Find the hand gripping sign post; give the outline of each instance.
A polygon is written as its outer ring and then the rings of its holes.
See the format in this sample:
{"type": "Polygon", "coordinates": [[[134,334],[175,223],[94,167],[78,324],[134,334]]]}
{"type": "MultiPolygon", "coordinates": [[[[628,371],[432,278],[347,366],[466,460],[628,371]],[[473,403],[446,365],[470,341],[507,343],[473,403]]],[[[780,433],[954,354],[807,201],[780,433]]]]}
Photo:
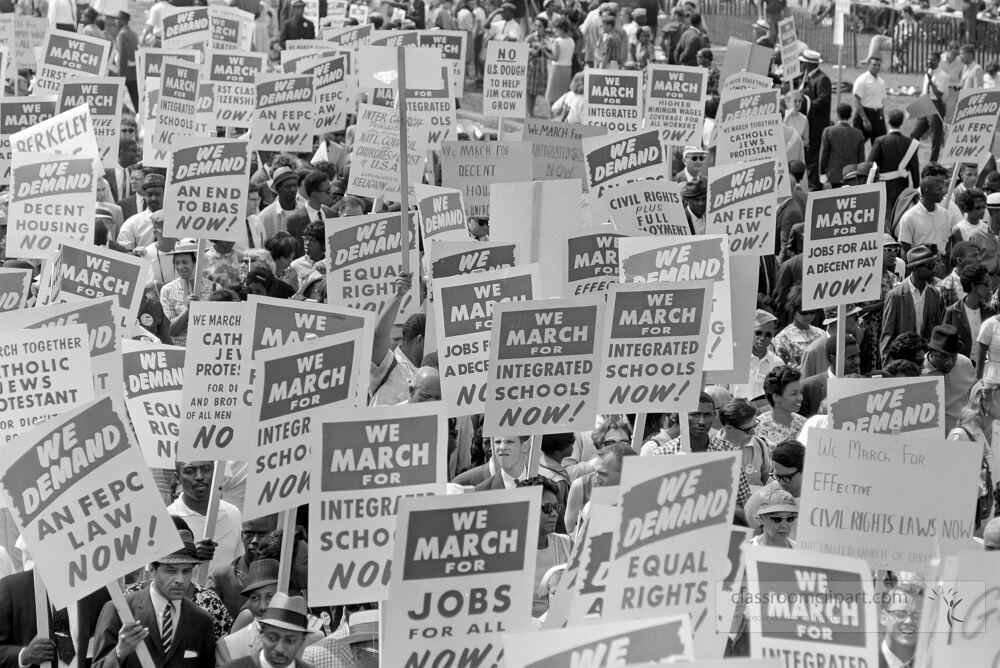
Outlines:
{"type": "Polygon", "coordinates": [[[423,402],[418,404],[359,409],[316,426],[321,432],[321,440],[312,448],[310,469],[316,474],[311,492],[310,525],[315,538],[311,541],[309,564],[310,600],[312,605],[338,605],[388,599],[397,507],[401,498],[445,494],[447,463],[447,422],[440,402],[423,402]]]}
{"type": "Polygon", "coordinates": [[[122,101],[124,97],[125,83],[122,77],[94,77],[80,78],[74,77],[61,80],[58,95],[59,112],[70,110],[82,104],[88,104],[101,158],[104,169],[114,169],[118,164],[118,152],[121,129],[122,101]]]}
{"type": "Polygon", "coordinates": [[[112,43],[106,39],[53,29],[46,33],[42,49],[43,59],[39,65],[34,84],[34,93],[57,93],[62,79],[76,77],[104,77],[107,73],[107,65],[112,43]]]}
{"type": "Polygon", "coordinates": [[[501,303],[494,306],[484,432],[496,436],[535,435],[573,431],[595,419],[599,373],[595,358],[601,347],[601,333],[605,304],[604,295],[596,294],[570,298],[501,303]]]}
{"type": "Polygon", "coordinates": [[[585,74],[585,85],[584,120],[586,125],[607,127],[610,133],[636,132],[640,129],[642,122],[643,100],[643,71],[586,69],[585,74]]]}
{"type": "Polygon", "coordinates": [[[831,428],[843,431],[864,432],[890,435],[903,433],[932,438],[942,438],[946,437],[944,408],[944,377],[932,377],[917,378],[830,378],[827,399],[831,420],[831,428]]]}
{"type": "Polygon", "coordinates": [[[940,160],[942,164],[955,164],[956,168],[963,163],[974,163],[981,168],[990,157],[991,139],[995,132],[1000,114],[1000,90],[965,89],[960,92],[951,121],[940,160]]]}
{"type": "Polygon", "coordinates": [[[382,662],[387,666],[499,665],[503,659],[501,634],[529,631],[541,496],[539,486],[441,497],[404,498],[399,501],[389,598],[383,603],[381,631],[382,662]]]}
{"type": "Polygon", "coordinates": [[[170,155],[164,194],[164,219],[163,232],[167,237],[238,241],[247,239],[245,225],[249,170],[248,146],[246,141],[237,139],[213,139],[194,137],[177,137],[170,155]]]}
{"type": "Polygon", "coordinates": [[[125,402],[144,459],[150,468],[172,469],[177,461],[177,447],[179,434],[184,370],[185,348],[148,343],[124,339],[122,356],[125,402]]]}
{"type": "Polygon", "coordinates": [[[646,103],[644,117],[644,129],[660,129],[662,143],[666,146],[700,145],[703,122],[708,72],[703,68],[672,65],[660,65],[650,64],[647,69],[646,103]]]}
{"type": "Polygon", "coordinates": [[[12,148],[10,142],[11,136],[52,117],[56,114],[57,103],[56,96],[11,97],[0,98],[0,185],[8,185],[10,181],[11,159],[12,148]]]}
{"type": "Polygon", "coordinates": [[[774,222],[778,204],[775,189],[777,184],[778,172],[775,162],[771,160],[756,161],[709,167],[706,220],[706,234],[728,234],[730,254],[737,255],[767,256],[774,254],[774,222]]]}
{"type": "Polygon", "coordinates": [[[782,657],[785,665],[864,666],[874,667],[880,665],[878,607],[872,584],[871,570],[865,562],[859,559],[807,551],[749,545],[744,548],[749,592],[747,614],[753,639],[752,652],[759,657],[782,657]]]}

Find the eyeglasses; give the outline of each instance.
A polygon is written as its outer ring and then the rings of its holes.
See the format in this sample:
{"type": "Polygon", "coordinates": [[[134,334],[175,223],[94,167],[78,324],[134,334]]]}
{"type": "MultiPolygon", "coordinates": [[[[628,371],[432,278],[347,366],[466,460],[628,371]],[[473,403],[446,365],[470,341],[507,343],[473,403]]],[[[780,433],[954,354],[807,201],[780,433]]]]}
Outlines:
{"type": "Polygon", "coordinates": [[[748,428],[744,428],[733,425],[733,428],[748,435],[752,434],[758,426],[760,422],[756,422],[748,428]]]}
{"type": "Polygon", "coordinates": [[[781,483],[787,484],[791,483],[795,476],[801,472],[800,470],[796,470],[796,471],[790,474],[775,474],[774,478],[781,483]]]}
{"type": "Polygon", "coordinates": [[[775,333],[759,330],[755,330],[754,335],[758,337],[767,338],[773,338],[775,333]]]}
{"type": "Polygon", "coordinates": [[[553,504],[551,503],[542,503],[541,506],[541,510],[543,514],[560,513],[564,511],[565,505],[558,503],[553,504]]]}
{"type": "Polygon", "coordinates": [[[776,524],[780,524],[785,523],[789,524],[794,523],[797,519],[797,514],[793,515],[783,516],[763,515],[772,521],[776,524]]]}
{"type": "Polygon", "coordinates": [[[892,617],[898,621],[903,621],[908,618],[913,622],[919,624],[922,614],[918,612],[903,610],[894,610],[892,611],[887,611],[892,617]]]}

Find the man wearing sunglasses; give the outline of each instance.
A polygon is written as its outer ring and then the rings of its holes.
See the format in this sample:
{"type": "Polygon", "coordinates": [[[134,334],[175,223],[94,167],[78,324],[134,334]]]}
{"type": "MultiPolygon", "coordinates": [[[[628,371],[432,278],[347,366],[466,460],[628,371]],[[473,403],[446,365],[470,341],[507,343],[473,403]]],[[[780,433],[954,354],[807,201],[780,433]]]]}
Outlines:
{"type": "Polygon", "coordinates": [[[701,177],[707,154],[705,150],[700,147],[694,146],[686,146],[683,150],[682,156],[684,168],[673,175],[673,182],[684,183],[697,180],[701,177]]]}
{"type": "MultiPolygon", "coordinates": [[[[758,534],[762,529],[761,523],[758,518],[758,511],[764,499],[774,490],[782,490],[791,494],[793,498],[798,499],[801,494],[805,448],[800,442],[793,440],[787,440],[778,444],[771,453],[772,473],[772,481],[751,495],[744,506],[744,513],[749,526],[758,534]]],[[[795,539],[795,526],[793,525],[790,537],[795,539]]]]}
{"type": "Polygon", "coordinates": [[[734,384],[732,388],[734,396],[741,397],[752,400],[763,396],[763,382],[767,375],[773,368],[785,364],[782,360],[770,347],[776,332],[777,318],[765,310],[757,309],[755,317],[751,356],[750,357],[750,370],[747,383],[734,384]]]}

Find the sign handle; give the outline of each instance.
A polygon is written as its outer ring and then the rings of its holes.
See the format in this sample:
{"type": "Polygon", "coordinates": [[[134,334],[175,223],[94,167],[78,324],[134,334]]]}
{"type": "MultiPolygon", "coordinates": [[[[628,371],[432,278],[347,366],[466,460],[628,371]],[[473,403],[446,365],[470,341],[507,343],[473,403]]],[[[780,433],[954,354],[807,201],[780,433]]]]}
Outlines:
{"type": "Polygon", "coordinates": [[[530,440],[529,457],[527,468],[527,479],[533,478],[538,475],[538,471],[542,454],[541,449],[542,435],[533,435],[530,440]]]}
{"type": "Polygon", "coordinates": [[[846,346],[846,319],[847,307],[844,303],[837,306],[836,352],[836,367],[835,371],[837,378],[844,377],[846,346]]]}
{"type": "Polygon", "coordinates": [[[502,142],[503,138],[503,128],[504,122],[502,117],[498,117],[498,127],[497,140],[502,142]]]}
{"type": "Polygon", "coordinates": [[[280,554],[277,592],[289,594],[291,565],[294,545],[295,522],[296,516],[294,510],[287,510],[280,513],[279,524],[282,530],[282,540],[280,554]]]}
{"type": "MultiPolygon", "coordinates": [[[[213,475],[205,526],[202,538],[206,538],[210,539],[214,537],[216,527],[221,496],[221,481],[223,474],[223,465],[217,460],[214,464],[213,475]]],[[[210,562],[200,564],[198,574],[197,584],[204,588],[211,569],[210,562]]]]}
{"type": "MultiPolygon", "coordinates": [[[[111,599],[116,609],[123,624],[130,623],[135,621],[134,617],[122,591],[117,583],[112,583],[106,586],[111,599]]],[[[137,646],[135,651],[142,668],[157,668],[148,649],[145,640],[137,646]]]]}
{"type": "Polygon", "coordinates": [[[206,243],[204,239],[198,239],[198,248],[195,266],[194,294],[200,299],[201,292],[203,281],[203,275],[202,270],[204,266],[204,255],[206,248],[206,243]]]}
{"type": "MultiPolygon", "coordinates": [[[[949,184],[946,196],[940,205],[946,210],[949,208],[955,185],[960,170],[963,163],[959,160],[954,165],[949,184]]],[[[938,254],[944,254],[944,249],[938,249],[938,254]]]]}
{"type": "Polygon", "coordinates": [[[841,92],[843,73],[843,65],[842,60],[843,46],[838,44],[837,51],[837,70],[836,97],[836,103],[835,107],[839,106],[841,98],[841,92]]]}
{"type": "MultiPolygon", "coordinates": [[[[33,582],[35,601],[35,609],[37,630],[36,635],[39,637],[50,637],[49,618],[49,604],[46,590],[37,567],[33,568],[33,582]]],[[[57,661],[53,661],[52,664],[57,664],[57,661]]]]}
{"type": "Polygon", "coordinates": [[[681,446],[681,451],[685,453],[692,452],[691,446],[690,429],[687,413],[682,412],[678,414],[679,419],[681,446]]]}
{"type": "Polygon", "coordinates": [[[640,453],[641,448],[643,444],[643,434],[647,417],[647,413],[636,413],[634,419],[632,441],[632,448],[636,453],[640,453]]]}
{"type": "Polygon", "coordinates": [[[402,260],[401,265],[403,274],[411,272],[409,249],[410,243],[408,181],[408,148],[406,102],[405,47],[397,46],[397,67],[398,71],[397,88],[397,105],[399,112],[400,166],[400,205],[401,244],[402,260]]]}

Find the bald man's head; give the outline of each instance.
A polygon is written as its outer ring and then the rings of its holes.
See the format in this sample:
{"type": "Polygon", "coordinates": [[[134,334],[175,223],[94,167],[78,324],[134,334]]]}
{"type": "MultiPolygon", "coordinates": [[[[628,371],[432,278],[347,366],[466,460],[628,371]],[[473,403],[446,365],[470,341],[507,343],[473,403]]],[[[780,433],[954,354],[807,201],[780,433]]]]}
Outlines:
{"type": "Polygon", "coordinates": [[[423,366],[418,369],[410,385],[410,394],[409,403],[416,403],[441,400],[441,393],[440,378],[438,369],[428,366],[423,366]]]}
{"type": "Polygon", "coordinates": [[[985,549],[989,551],[1000,550],[1000,517],[995,517],[988,522],[983,531],[982,537],[985,549]]]}

